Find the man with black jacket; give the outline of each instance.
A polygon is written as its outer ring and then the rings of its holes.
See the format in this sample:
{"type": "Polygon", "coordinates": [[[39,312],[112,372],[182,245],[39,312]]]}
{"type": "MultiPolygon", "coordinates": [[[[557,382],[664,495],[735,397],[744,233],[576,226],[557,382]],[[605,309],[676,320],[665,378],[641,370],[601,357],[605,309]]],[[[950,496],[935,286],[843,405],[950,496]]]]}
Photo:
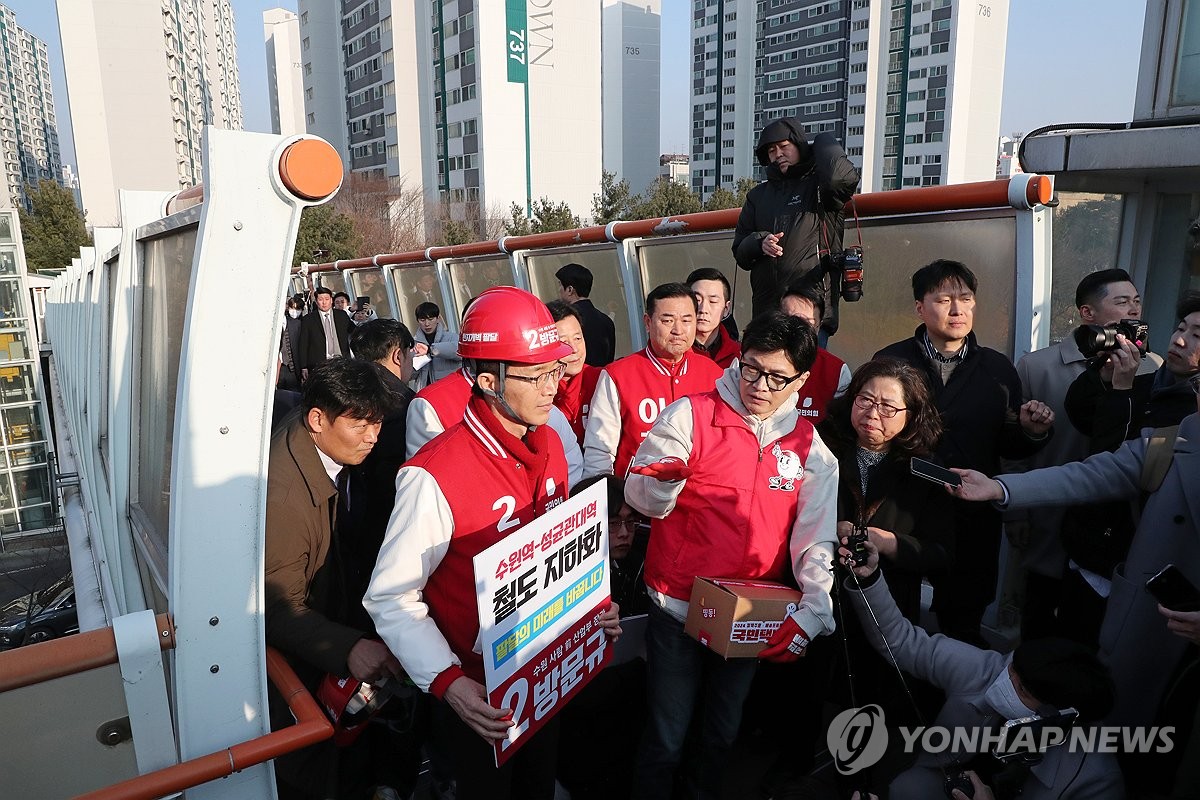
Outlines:
{"type": "Polygon", "coordinates": [[[554,273],[560,284],[559,299],[574,306],[580,319],[586,346],[586,364],[602,368],[614,361],[616,340],[615,325],[612,319],[595,307],[589,298],[593,283],[593,274],[585,267],[576,263],[568,263],[554,273]]]}
{"type": "MultiPolygon", "coordinates": [[[[819,134],[810,146],[798,118],[781,118],[763,128],[755,152],[759,164],[766,169],[767,180],[749,191],[736,227],[732,248],[738,266],[751,273],[754,317],[777,307],[784,288],[805,281],[815,285],[824,279],[820,252],[838,253],[842,248],[843,218],[842,209],[857,189],[860,174],[832,134],[819,134]]],[[[826,303],[827,313],[820,328],[831,336],[837,329],[836,291],[829,290],[826,303]]]]}
{"type": "MultiPolygon", "coordinates": [[[[936,453],[946,466],[969,468],[991,475],[1000,471],[1000,458],[1021,459],[1039,451],[1049,439],[1055,414],[1048,406],[1034,399],[1022,404],[1021,382],[1013,365],[1004,354],[979,345],[972,331],[977,279],[962,262],[937,260],[915,272],[912,279],[916,313],[923,323],[911,338],[892,344],[874,355],[900,359],[923,371],[933,392],[935,403],[942,417],[944,432],[936,453]]],[[[955,512],[955,560],[947,576],[935,584],[934,608],[943,634],[986,647],[979,628],[984,611],[995,595],[1002,519],[995,507],[957,502],[955,512]]]]}

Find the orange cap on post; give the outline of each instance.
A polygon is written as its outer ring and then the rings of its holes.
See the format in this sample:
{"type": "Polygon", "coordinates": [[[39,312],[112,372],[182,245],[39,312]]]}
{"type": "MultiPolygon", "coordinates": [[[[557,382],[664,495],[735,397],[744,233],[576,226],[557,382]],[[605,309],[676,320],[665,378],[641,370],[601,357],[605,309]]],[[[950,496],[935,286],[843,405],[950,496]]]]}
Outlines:
{"type": "Polygon", "coordinates": [[[288,146],[279,159],[279,174],[284,186],[296,196],[309,201],[322,200],[335,192],[341,183],[343,173],[341,160],[332,146],[321,139],[301,139],[288,146]]]}

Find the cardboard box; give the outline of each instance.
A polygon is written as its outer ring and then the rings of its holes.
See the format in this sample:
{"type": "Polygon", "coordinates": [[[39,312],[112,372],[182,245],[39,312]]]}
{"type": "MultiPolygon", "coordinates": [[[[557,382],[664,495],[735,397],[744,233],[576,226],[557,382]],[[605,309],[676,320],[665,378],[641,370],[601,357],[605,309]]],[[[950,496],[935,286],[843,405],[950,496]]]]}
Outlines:
{"type": "Polygon", "coordinates": [[[803,595],[796,589],[775,582],[696,577],[694,581],[685,628],[685,632],[724,658],[754,657],[763,649],[787,615],[796,609],[803,595]]]}

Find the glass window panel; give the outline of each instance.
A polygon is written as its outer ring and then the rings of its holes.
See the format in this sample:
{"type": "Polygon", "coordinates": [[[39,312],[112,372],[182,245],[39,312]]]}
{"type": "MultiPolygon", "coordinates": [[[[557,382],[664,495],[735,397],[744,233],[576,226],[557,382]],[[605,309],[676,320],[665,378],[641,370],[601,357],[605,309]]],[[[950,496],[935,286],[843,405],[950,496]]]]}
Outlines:
{"type": "Polygon", "coordinates": [[[12,243],[14,240],[14,229],[11,210],[8,212],[0,212],[0,242],[5,243],[12,243]]]}
{"type": "Polygon", "coordinates": [[[18,512],[14,511],[6,511],[0,514],[0,532],[6,534],[19,532],[21,529],[18,512]]]}
{"type": "Polygon", "coordinates": [[[25,331],[20,329],[5,329],[0,332],[0,362],[9,361],[24,361],[33,359],[33,355],[30,349],[28,337],[25,331]]]}
{"type": "Polygon", "coordinates": [[[18,513],[20,520],[20,529],[26,531],[49,527],[57,522],[52,504],[44,504],[20,509],[18,513]]]}
{"type": "Polygon", "coordinates": [[[197,230],[190,228],[144,243],[140,337],[140,372],[138,378],[138,414],[136,425],[138,439],[136,504],[151,527],[147,534],[164,557],[167,551],[172,441],[180,350],[191,268],[197,230]]]}
{"type": "Polygon", "coordinates": [[[555,276],[557,270],[567,263],[578,263],[592,272],[593,280],[590,298],[595,307],[613,319],[616,329],[616,357],[620,358],[633,350],[630,335],[630,316],[616,248],[607,247],[603,249],[529,256],[526,263],[533,291],[544,301],[558,300],[561,285],[555,276]]]}
{"type": "Polygon", "coordinates": [[[10,474],[4,474],[0,476],[0,508],[9,509],[14,507],[12,492],[10,488],[10,474]]]}
{"type": "Polygon", "coordinates": [[[1200,2],[1193,0],[1186,3],[1181,27],[1171,103],[1172,106],[1191,106],[1200,105],[1200,2]]]}
{"type": "MultiPolygon", "coordinates": [[[[468,301],[489,288],[504,285],[511,286],[515,284],[510,260],[506,257],[450,263],[450,269],[457,308],[462,309],[466,307],[468,301]]],[[[453,327],[457,329],[457,323],[453,327]]]]}
{"type": "Polygon", "coordinates": [[[12,327],[16,325],[23,325],[23,320],[27,316],[23,293],[19,279],[11,278],[7,279],[0,279],[0,327],[12,327]]]}
{"type": "Polygon", "coordinates": [[[344,276],[339,270],[334,272],[319,273],[314,276],[317,287],[324,287],[330,289],[334,294],[346,291],[344,276]]]}
{"type": "Polygon", "coordinates": [[[45,439],[37,406],[20,406],[3,409],[4,425],[4,441],[6,445],[20,444],[28,442],[41,441],[45,439]]]}
{"type": "Polygon", "coordinates": [[[0,366],[0,402],[6,403],[29,402],[37,400],[37,388],[30,365],[15,365],[11,366],[0,366]]]}
{"type": "Polygon", "coordinates": [[[1200,289],[1200,252],[1194,246],[1195,241],[1188,233],[1191,224],[1200,214],[1200,193],[1172,194],[1159,194],[1159,203],[1152,236],[1152,248],[1148,263],[1152,265],[1143,288],[1143,318],[1150,324],[1150,348],[1161,355],[1167,353],[1171,334],[1176,326],[1175,307],[1183,291],[1200,289]]]}
{"type": "Polygon", "coordinates": [[[13,473],[13,484],[15,488],[15,495],[18,506],[24,506],[50,502],[51,496],[48,469],[41,469],[21,470],[13,473]]]}
{"type": "Polygon", "coordinates": [[[300,293],[301,294],[307,294],[307,286],[304,276],[296,275],[290,279],[291,286],[290,290],[292,294],[300,293]]]}
{"type": "Polygon", "coordinates": [[[10,247],[0,248],[0,274],[9,275],[13,275],[17,274],[17,261],[15,249],[10,247]]]}
{"type": "Polygon", "coordinates": [[[379,269],[356,271],[350,274],[350,282],[354,289],[352,295],[352,304],[356,301],[357,297],[364,296],[368,298],[378,317],[391,319],[395,318],[387,293],[382,273],[379,269]]]}
{"type": "Polygon", "coordinates": [[[1059,192],[1060,205],[1054,210],[1052,253],[1052,281],[1050,343],[1062,341],[1081,323],[1075,303],[1075,290],[1080,280],[1090,272],[1116,267],[1123,209],[1123,195],[1112,195],[1059,192]]]}
{"type": "Polygon", "coordinates": [[[398,317],[412,332],[417,330],[416,309],[421,303],[432,302],[437,306],[445,324],[451,330],[458,330],[458,320],[449,318],[453,314],[446,314],[447,306],[435,271],[430,264],[423,265],[394,268],[391,272],[392,279],[398,288],[401,305],[400,313],[398,317]]]}

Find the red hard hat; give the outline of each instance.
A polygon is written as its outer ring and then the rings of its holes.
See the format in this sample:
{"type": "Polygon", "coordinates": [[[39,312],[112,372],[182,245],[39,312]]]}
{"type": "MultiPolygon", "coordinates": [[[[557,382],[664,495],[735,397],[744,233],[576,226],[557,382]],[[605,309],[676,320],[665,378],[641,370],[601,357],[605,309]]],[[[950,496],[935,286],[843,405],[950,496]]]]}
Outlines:
{"type": "Polygon", "coordinates": [[[334,743],[340,747],[352,744],[362,732],[363,727],[382,707],[390,698],[390,694],[373,685],[357,681],[353,677],[343,678],[327,673],[317,689],[317,698],[334,724],[334,743]]]}
{"type": "Polygon", "coordinates": [[[518,288],[501,286],[490,289],[477,296],[468,309],[461,328],[458,352],[461,358],[529,364],[539,364],[554,361],[571,355],[574,351],[570,346],[560,341],[555,323],[544,303],[532,294],[518,288]]]}

